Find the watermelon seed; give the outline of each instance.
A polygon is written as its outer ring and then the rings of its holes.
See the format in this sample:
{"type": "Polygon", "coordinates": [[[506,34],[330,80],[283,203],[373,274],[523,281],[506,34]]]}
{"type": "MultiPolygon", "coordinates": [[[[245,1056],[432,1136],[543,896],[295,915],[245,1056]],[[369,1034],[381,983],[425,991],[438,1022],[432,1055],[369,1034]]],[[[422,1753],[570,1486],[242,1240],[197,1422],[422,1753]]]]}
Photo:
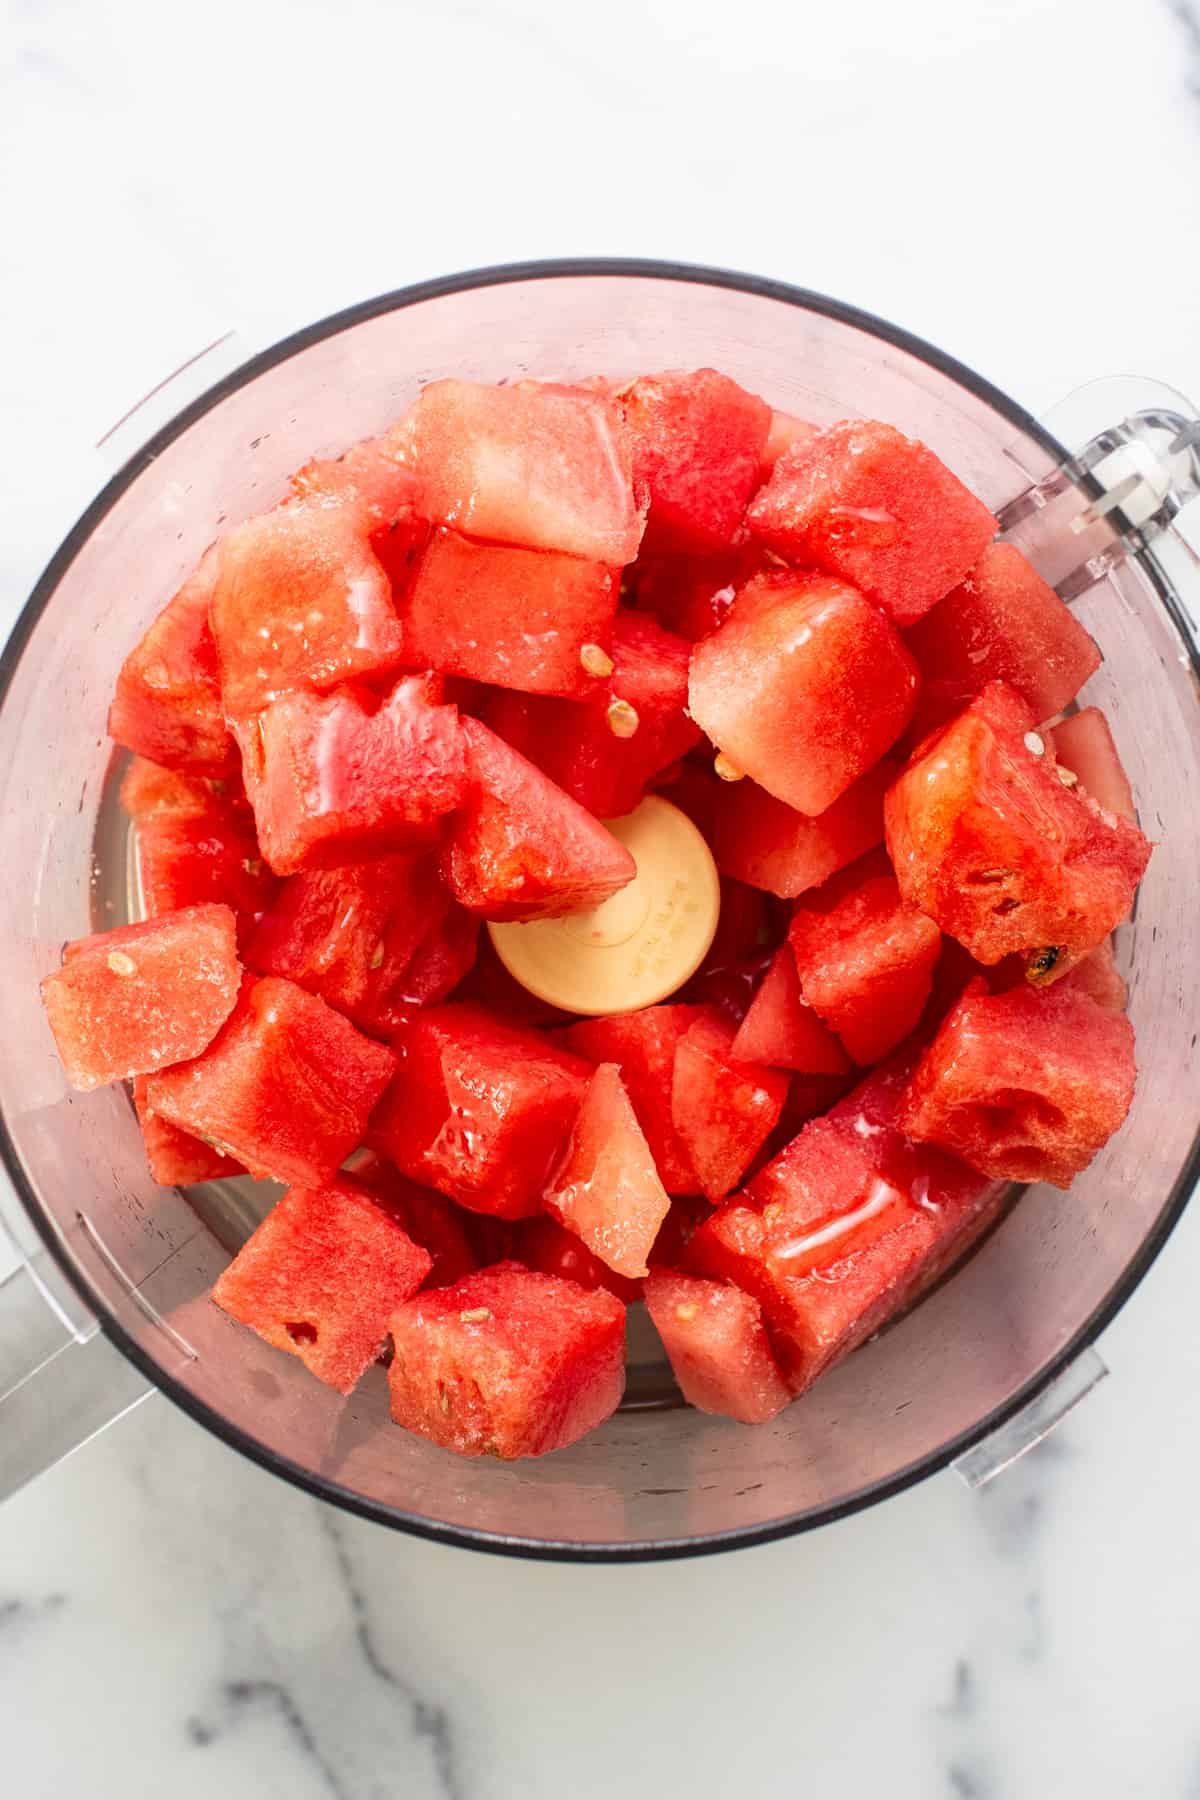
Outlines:
{"type": "Polygon", "coordinates": [[[439,1383],[439,1402],[440,1408],[444,1414],[448,1415],[451,1409],[451,1404],[449,1395],[444,1383],[439,1383]]]}
{"type": "Polygon", "coordinates": [[[480,1307],[463,1311],[459,1313],[460,1322],[471,1324],[483,1322],[491,1318],[492,1314],[490,1308],[480,1307]]]}
{"type": "Polygon", "coordinates": [[[606,711],[607,723],[613,735],[620,739],[628,739],[635,735],[639,727],[640,720],[636,710],[627,700],[617,698],[613,700],[606,711]]]}
{"type": "Polygon", "coordinates": [[[722,780],[728,782],[736,782],[744,779],[746,773],[725,756],[723,752],[718,752],[714,760],[713,768],[715,773],[722,780]]]}
{"type": "Polygon", "coordinates": [[[371,957],[369,966],[371,970],[375,970],[381,967],[384,957],[384,951],[382,941],[376,947],[371,957]]]}
{"type": "Polygon", "coordinates": [[[253,878],[259,877],[263,871],[263,863],[261,859],[255,858],[246,858],[243,865],[246,873],[253,878]]]}
{"type": "Polygon", "coordinates": [[[698,1308],[693,1302],[676,1305],[675,1312],[677,1319],[683,1322],[687,1322],[695,1318],[698,1308]]]}
{"type": "Polygon", "coordinates": [[[1047,979],[1055,968],[1060,956],[1060,948],[1056,946],[1048,946],[1035,954],[1027,964],[1026,975],[1029,981],[1036,984],[1047,979]]]}
{"type": "Polygon", "coordinates": [[[764,1223],[771,1225],[779,1217],[781,1210],[780,1202],[771,1202],[763,1210],[762,1216],[764,1223]]]}
{"type": "Polygon", "coordinates": [[[1031,731],[1026,733],[1023,740],[1026,748],[1035,756],[1042,756],[1045,751],[1045,745],[1043,740],[1037,732],[1031,731]]]}
{"type": "Polygon", "coordinates": [[[311,1322],[305,1321],[285,1322],[285,1328],[294,1343],[314,1344],[317,1340],[318,1334],[317,1329],[311,1322]]]}
{"type": "Polygon", "coordinates": [[[587,643],[581,647],[579,660],[586,673],[598,677],[608,677],[613,673],[614,665],[612,659],[599,644],[587,643]]]}
{"type": "Polygon", "coordinates": [[[1059,766],[1057,770],[1058,776],[1063,785],[1069,788],[1077,784],[1078,778],[1075,772],[1067,768],[1059,766]]]}
{"type": "Polygon", "coordinates": [[[108,967],[115,974],[121,976],[130,976],[136,972],[136,965],[132,958],[120,951],[111,951],[107,958],[108,967]]]}

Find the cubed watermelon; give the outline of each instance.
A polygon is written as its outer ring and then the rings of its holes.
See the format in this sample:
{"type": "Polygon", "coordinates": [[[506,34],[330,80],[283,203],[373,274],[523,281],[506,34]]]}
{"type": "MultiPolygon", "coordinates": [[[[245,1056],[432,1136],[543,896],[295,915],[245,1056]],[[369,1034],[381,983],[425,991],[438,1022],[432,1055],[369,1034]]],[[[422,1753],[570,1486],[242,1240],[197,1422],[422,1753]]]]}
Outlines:
{"type": "Polygon", "coordinates": [[[790,561],[819,568],[856,586],[901,625],[912,624],[962,580],[978,561],[997,528],[992,514],[923,443],[908,439],[891,425],[871,420],[845,420],[794,444],[778,459],[770,478],[749,507],[746,520],[755,537],[790,561]]]}
{"type": "Polygon", "coordinates": [[[1044,1180],[1066,1189],[1126,1119],[1135,1085],[1134,1034],[1128,1019],[1076,989],[1038,992],[1024,986],[993,995],[979,980],[967,989],[917,1066],[897,1116],[899,1127],[917,1140],[934,1143],[992,1177],[1023,1181],[1044,1180]]]}
{"type": "Polygon", "coordinates": [[[245,936],[274,901],[279,882],[265,864],[252,831],[232,817],[215,812],[194,815],[163,811],[144,814],[134,825],[144,914],[151,919],[178,909],[212,902],[227,905],[237,914],[240,935],[245,936]]]}
{"type": "Polygon", "coordinates": [[[204,1054],[154,1075],[147,1087],[147,1100],[156,1112],[185,1131],[209,1140],[255,1173],[291,1184],[319,1187],[330,1182],[349,1153],[363,1140],[371,1112],[396,1070],[396,1057],[388,1048],[372,1041],[321,1000],[283,978],[247,976],[229,1019],[204,1054]]]}
{"type": "Polygon", "coordinates": [[[852,1060],[863,1066],[881,1061],[914,1029],[927,1002],[942,938],[934,922],[904,900],[882,852],[846,869],[796,905],[788,937],[795,960],[803,998],[837,1035],[852,1060]]]}
{"type": "Polygon", "coordinates": [[[566,553],[616,567],[636,557],[644,522],[634,499],[629,448],[615,404],[603,393],[534,384],[491,386],[443,379],[426,386],[411,411],[392,434],[392,441],[418,475],[422,491],[421,510],[431,519],[480,539],[566,553]]]}
{"type": "Polygon", "coordinates": [[[468,754],[469,787],[462,809],[451,825],[442,864],[444,877],[458,901],[470,911],[493,920],[510,921],[556,916],[597,906],[633,879],[637,869],[632,855],[602,825],[532,764],[476,719],[464,719],[461,727],[468,754]]]}
{"type": "Polygon", "coordinates": [[[617,1274],[587,1248],[580,1237],[553,1218],[546,1214],[520,1222],[516,1227],[512,1251],[516,1259],[532,1270],[573,1281],[588,1290],[604,1289],[624,1303],[633,1303],[641,1298],[642,1283],[617,1274]]]}
{"type": "Polygon", "coordinates": [[[620,397],[631,446],[634,485],[650,496],[644,543],[651,549],[696,553],[718,551],[730,543],[760,478],[760,467],[771,424],[771,409],[724,374],[705,368],[693,372],[673,371],[639,377],[620,397]]]}
{"type": "Polygon", "coordinates": [[[236,748],[226,726],[221,696],[216,647],[209,622],[209,605],[219,569],[217,546],[209,549],[194,572],[154,621],[120,668],[108,720],[109,734],[120,744],[157,764],[216,775],[237,766],[236,748]]]}
{"type": "Polygon", "coordinates": [[[878,760],[903,729],[913,711],[918,685],[916,666],[888,619],[855,589],[827,576],[776,571],[753,579],[739,594],[724,625],[693,648],[689,686],[690,712],[727,759],[778,799],[810,816],[822,814],[878,760]]]}
{"type": "Polygon", "coordinates": [[[370,545],[371,518],[364,504],[336,504],[293,503],[249,520],[221,540],[219,573],[210,601],[210,619],[217,650],[225,715],[232,721],[246,720],[281,696],[300,690],[323,691],[353,677],[383,674],[402,663],[402,634],[387,575],[370,545]]]}
{"type": "Polygon", "coordinates": [[[406,968],[396,990],[397,1011],[437,1004],[453,992],[474,967],[480,940],[480,920],[451,898],[445,914],[423,937],[406,968]]]}
{"type": "Polygon", "coordinates": [[[616,615],[611,644],[613,672],[589,701],[571,701],[497,693],[485,713],[488,726],[599,819],[617,818],[636,809],[652,779],[700,741],[701,732],[687,715],[689,645],[642,614],[622,608],[616,615]]]}
{"type": "Polygon", "coordinates": [[[121,780],[119,798],[122,809],[132,819],[158,812],[192,816],[216,815],[223,818],[236,817],[253,824],[239,774],[232,770],[219,777],[200,776],[166,768],[140,756],[133,756],[121,780]]]}
{"type": "Polygon", "coordinates": [[[287,977],[339,1009],[369,1031],[385,1032],[400,1001],[406,972],[420,943],[442,923],[451,901],[438,877],[436,857],[412,854],[295,875],[283,884],[275,903],[246,946],[246,965],[262,973],[287,977]]]}
{"type": "Polygon", "coordinates": [[[490,1455],[506,1460],[546,1453],[572,1444],[616,1411],[624,1390],[624,1307],[610,1294],[505,1263],[482,1270],[450,1288],[416,1295],[393,1315],[390,1326],[395,1351],[388,1372],[392,1415],[397,1423],[463,1456],[490,1455]]]}
{"type": "Polygon", "coordinates": [[[479,1266],[463,1222],[465,1216],[445,1196],[409,1180],[375,1151],[362,1147],[350,1157],[344,1167],[354,1180],[368,1191],[382,1208],[398,1220],[411,1239],[429,1253],[433,1264],[423,1286],[444,1287],[454,1284],[479,1266]]]}
{"type": "Polygon", "coordinates": [[[981,964],[993,965],[1010,953],[1021,954],[1033,982],[1054,981],[1101,943],[1128,912],[1152,847],[1134,825],[1103,810],[1061,782],[1049,736],[1038,733],[1026,702],[1004,684],[992,683],[956,721],[923,745],[885,798],[885,824],[888,847],[903,897],[959,940],[981,964]]]}
{"type": "Polygon", "coordinates": [[[838,1075],[847,1072],[851,1064],[838,1039],[803,997],[791,944],[784,944],[777,950],[731,1045],[730,1054],[736,1060],[806,1073],[838,1075]]]}
{"type": "Polygon", "coordinates": [[[211,1043],[236,1004],[240,977],[234,913],[224,905],[202,905],[80,939],[64,947],[62,967],[43,979],[41,992],[49,1023],[69,1082],[82,1090],[153,1071],[196,1056],[211,1043]]]}
{"type": "Polygon", "coordinates": [[[933,1146],[913,1143],[897,1129],[896,1115],[913,1063],[904,1058],[874,1074],[823,1118],[813,1119],[774,1161],[756,1175],[744,1194],[722,1205],[695,1233],[688,1248],[688,1269],[714,1279],[731,1281],[759,1300],[790,1388],[796,1393],[871,1334],[904,1305],[931,1265],[944,1266],[993,1195],[985,1177],[933,1146]]]}
{"type": "Polygon", "coordinates": [[[544,1191],[543,1206],[611,1270],[632,1280],[647,1273],[646,1257],[670,1208],[669,1200],[615,1064],[602,1062],[593,1075],[573,1126],[566,1154],[544,1191]]]}
{"type": "Polygon", "coordinates": [[[1046,719],[1066,706],[1100,665],[1101,655],[1093,639],[1056,593],[1012,544],[990,543],[969,575],[916,623],[906,638],[927,688],[956,696],[961,707],[991,680],[1004,680],[1022,696],[1038,720],[1046,719]]]}
{"type": "Polygon", "coordinates": [[[146,1091],[148,1077],[140,1075],[133,1078],[133,1099],[152,1178],[162,1186],[183,1186],[240,1176],[244,1173],[241,1165],[201,1139],[183,1131],[157,1114],[149,1104],[146,1091]]]}
{"type": "Polygon", "coordinates": [[[694,1194],[699,1192],[698,1178],[672,1117],[672,1089],[677,1045],[700,1013],[696,1006],[678,1004],[653,1006],[623,1015],[582,1020],[562,1033],[562,1041],[580,1055],[596,1063],[615,1062],[662,1181],[670,1194],[694,1194]]]}
{"type": "Polygon", "coordinates": [[[301,500],[317,499],[328,504],[360,503],[367,509],[370,545],[387,573],[395,591],[407,586],[411,563],[427,538],[429,527],[416,510],[420,487],[413,472],[396,458],[387,438],[372,438],[356,444],[338,458],[310,461],[292,476],[290,486],[301,500]]]}
{"type": "Polygon", "coordinates": [[[397,1221],[351,1180],[342,1179],[314,1189],[293,1186],[275,1205],[218,1280],[211,1296],[218,1306],[276,1348],[298,1357],[317,1378],[344,1395],[350,1393],[385,1345],[390,1316],[419,1289],[432,1267],[430,1255],[412,1240],[397,1221]]]}
{"type": "Polygon", "coordinates": [[[733,784],[722,782],[715,797],[711,841],[720,871],[782,898],[794,898],[821,883],[883,841],[883,796],[900,771],[897,763],[884,758],[865,773],[825,811],[814,817],[804,815],[749,780],[733,784]]]}
{"type": "Polygon", "coordinates": [[[731,609],[737,591],[764,568],[764,557],[757,548],[739,547],[715,556],[687,557],[668,555],[644,557],[629,573],[638,608],[653,613],[663,627],[692,643],[709,635],[723,623],[731,609]]]}
{"type": "Polygon", "coordinates": [[[478,1008],[458,1003],[426,1009],[411,1016],[393,1041],[401,1062],[394,1082],[371,1121],[371,1140],[406,1176],[440,1190],[469,1209],[509,1218],[530,1217],[540,1209],[542,1191],[563,1151],[592,1073],[590,1065],[533,1031],[511,1027],[478,1008]]]}
{"type": "Polygon", "coordinates": [[[1100,1005],[1118,1012],[1125,1012],[1128,1000],[1128,992],[1126,984],[1118,969],[1111,941],[1106,940],[1079,963],[1057,984],[1059,990],[1075,991],[1088,995],[1100,1005]]]}
{"type": "Polygon", "coordinates": [[[1074,774],[1085,793],[1107,812],[1135,823],[1137,817],[1132,787],[1119,756],[1107,718],[1099,707],[1086,707],[1054,727],[1050,735],[1060,767],[1074,774]]]}
{"type": "Polygon", "coordinates": [[[412,666],[433,668],[521,692],[584,698],[600,686],[593,664],[603,665],[619,594],[619,573],[607,565],[556,552],[477,542],[443,527],[432,534],[401,606],[406,659],[412,666]]]}
{"type": "Polygon", "coordinates": [[[356,862],[437,842],[446,818],[463,800],[467,786],[465,745],[455,707],[438,704],[439,685],[427,676],[402,677],[383,701],[362,686],[350,684],[325,696],[297,692],[275,702],[254,719],[237,726],[246,785],[254,810],[259,841],[268,864],[280,875],[356,862]]]}
{"type": "Polygon", "coordinates": [[[644,1285],[647,1309],[660,1336],[684,1398],[697,1409],[750,1424],[767,1422],[792,1399],[771,1347],[758,1301],[735,1287],[655,1267],[644,1285]]]}
{"type": "Polygon", "coordinates": [[[778,1121],[788,1091],[789,1079],[784,1072],[735,1060],[732,1049],[736,1033],[732,1024],[714,1010],[704,1010],[689,1026],[677,1045],[672,1082],[672,1120],[696,1174],[700,1191],[713,1202],[726,1196],[737,1184],[778,1121]]]}

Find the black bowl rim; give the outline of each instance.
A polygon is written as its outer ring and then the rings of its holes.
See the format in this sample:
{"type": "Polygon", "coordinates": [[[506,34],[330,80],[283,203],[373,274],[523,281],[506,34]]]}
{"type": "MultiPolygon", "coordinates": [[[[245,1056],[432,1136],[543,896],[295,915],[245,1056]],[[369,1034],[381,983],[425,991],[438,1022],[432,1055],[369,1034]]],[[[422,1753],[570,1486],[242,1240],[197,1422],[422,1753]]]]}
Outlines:
{"type": "MultiPolygon", "coordinates": [[[[120,1324],[79,1266],[73,1261],[21,1165],[6,1119],[0,1114],[0,1158],[26,1210],[64,1276],[97,1318],[105,1335],[154,1387],[227,1445],[302,1490],[351,1513],[426,1540],[501,1555],[565,1562],[610,1563],[670,1560],[769,1543],[847,1518],[939,1472],[1008,1423],[1050,1387],[1109,1324],[1139,1285],[1178,1222],[1200,1174],[1200,1134],[1154,1225],[1103,1300],[1048,1363],[1010,1398],[966,1431],[888,1477],[830,1504],[758,1525],[690,1537],[611,1544],[528,1538],[445,1524],[379,1503],[314,1474],[232,1425],[160,1366],[120,1324]]],[[[0,654],[0,706],[5,702],[23,651],[58,583],[95,528],[140,474],[169,444],[231,393],[315,343],[382,314],[475,288],[561,278],[636,278],[730,288],[824,315],[896,346],[958,383],[1047,450],[1058,463],[1068,452],[1029,412],[969,367],[901,327],[847,303],[784,282],[722,268],[649,259],[577,257],[492,265],[407,285],[338,311],[282,339],[235,369],[174,416],[127,461],[78,519],[48,562],[0,654]]],[[[1183,620],[1168,583],[1149,554],[1137,558],[1172,619],[1200,680],[1200,649],[1183,620]]]]}

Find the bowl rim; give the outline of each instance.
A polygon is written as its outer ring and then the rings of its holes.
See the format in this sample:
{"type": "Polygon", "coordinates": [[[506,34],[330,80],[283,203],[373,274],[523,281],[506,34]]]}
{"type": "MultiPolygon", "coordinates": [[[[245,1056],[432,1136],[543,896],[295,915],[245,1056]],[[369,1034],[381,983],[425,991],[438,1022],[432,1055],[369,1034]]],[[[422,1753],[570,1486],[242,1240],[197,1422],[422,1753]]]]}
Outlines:
{"type": "MultiPolygon", "coordinates": [[[[25,1171],[4,1117],[0,1110],[0,1160],[29,1218],[64,1276],[96,1317],[105,1336],[155,1388],[226,1445],[307,1493],[361,1517],[430,1541],[501,1555],[560,1562],[623,1563],[679,1559],[769,1543],[841,1520],[891,1497],[940,1471],[1007,1424],[1048,1389],[1099,1336],[1138,1287],[1180,1219],[1200,1175],[1200,1135],[1152,1226],[1105,1296],[1050,1360],[1009,1398],[963,1432],[887,1477],[825,1505],[756,1525],[685,1537],[606,1544],[526,1537],[447,1524],[378,1502],[310,1471],[241,1430],[161,1367],[122,1326],[82,1269],[74,1262],[25,1171]]],[[[173,416],[123,464],[67,532],[30,593],[0,653],[0,707],[6,702],[24,650],[56,587],[94,530],[125,492],[168,445],[233,392],[314,344],[384,314],[477,288],[544,280],[585,278],[642,279],[733,289],[823,315],[894,345],[968,390],[1062,462],[1069,452],[1032,414],[968,366],[909,331],[863,309],[787,282],[719,267],[642,258],[574,257],[482,266],[393,289],[330,314],[286,336],[235,368],[173,416]]],[[[1135,558],[1168,612],[1200,681],[1200,646],[1186,628],[1168,582],[1149,552],[1138,551],[1135,558]]]]}

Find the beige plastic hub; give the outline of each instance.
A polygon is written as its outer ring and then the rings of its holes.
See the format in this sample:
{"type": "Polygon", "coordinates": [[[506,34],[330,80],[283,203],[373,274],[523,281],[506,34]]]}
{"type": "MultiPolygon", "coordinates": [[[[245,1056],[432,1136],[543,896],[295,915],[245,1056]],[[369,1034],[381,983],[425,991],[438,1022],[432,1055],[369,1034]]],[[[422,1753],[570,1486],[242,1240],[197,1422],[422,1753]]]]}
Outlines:
{"type": "Polygon", "coordinates": [[[685,813],[659,796],[648,796],[632,814],[608,823],[608,828],[629,850],[638,866],[635,880],[592,911],[525,923],[490,923],[488,929],[500,960],[515,979],[539,999],[563,1010],[591,1016],[628,1012],[663,1001],[695,972],[713,941],[719,917],[720,895],[717,869],[704,838],[685,813]]]}

